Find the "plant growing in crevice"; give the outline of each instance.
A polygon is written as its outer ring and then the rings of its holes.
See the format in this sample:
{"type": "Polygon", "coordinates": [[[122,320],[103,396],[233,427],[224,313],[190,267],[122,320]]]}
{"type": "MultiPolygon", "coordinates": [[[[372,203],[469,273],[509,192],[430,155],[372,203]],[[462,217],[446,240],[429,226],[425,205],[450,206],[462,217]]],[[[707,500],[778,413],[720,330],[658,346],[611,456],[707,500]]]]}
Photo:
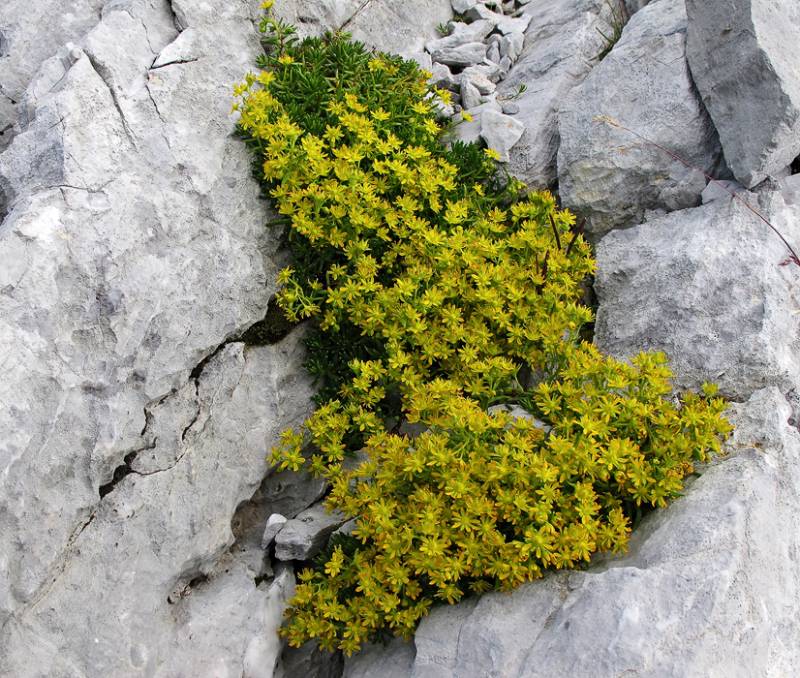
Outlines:
{"type": "Polygon", "coordinates": [[[310,360],[320,379],[319,407],[300,431],[285,431],[272,459],[282,468],[308,471],[331,482],[327,505],[358,519],[352,538],[334,544],[316,566],[302,572],[284,632],[293,646],[315,638],[323,648],[350,652],[386,632],[407,637],[435,602],[455,602],[472,593],[511,588],[552,568],[577,567],[598,551],[624,550],[633,518],[642,506],[662,506],[679,494],[693,464],[719,449],[728,426],[712,386],[673,402],[664,355],[643,353],[628,364],[604,356],[580,337],[593,312],[581,303],[584,279],[595,270],[590,248],[575,227],[575,218],[547,192],[528,192],[520,182],[498,173],[493,154],[474,145],[440,143],[445,124],[437,118],[432,99],[448,95],[430,87],[417,64],[370,51],[340,34],[302,40],[267,38],[270,50],[236,90],[241,132],[258,161],[257,174],[286,224],[293,264],[281,273],[278,302],[292,321],[311,320],[310,360]],[[542,423],[488,409],[499,403],[520,404],[542,423]],[[397,432],[399,422],[419,423],[425,431],[414,438],[397,432]],[[530,385],[524,373],[538,375],[530,385]]]}
{"type": "Polygon", "coordinates": [[[594,59],[598,62],[602,61],[609,54],[620,39],[625,26],[630,18],[626,7],[623,0],[605,0],[605,4],[608,6],[610,14],[609,24],[610,26],[610,32],[605,32],[598,27],[596,30],[602,37],[606,44],[594,59]]]}

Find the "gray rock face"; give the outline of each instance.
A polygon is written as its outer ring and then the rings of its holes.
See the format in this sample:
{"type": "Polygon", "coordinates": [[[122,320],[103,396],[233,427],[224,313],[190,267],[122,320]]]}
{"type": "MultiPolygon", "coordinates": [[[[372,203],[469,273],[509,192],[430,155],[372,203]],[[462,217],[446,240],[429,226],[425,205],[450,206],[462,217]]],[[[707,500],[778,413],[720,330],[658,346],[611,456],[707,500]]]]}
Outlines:
{"type": "MultiPolygon", "coordinates": [[[[449,0],[405,0],[401,2],[360,2],[359,10],[342,28],[352,34],[353,38],[386,52],[396,53],[408,57],[422,52],[426,42],[438,36],[436,29],[438,25],[447,23],[453,15],[449,0]]],[[[312,4],[303,0],[302,5],[312,4]]]]}
{"type": "Polygon", "coordinates": [[[1,228],[0,353],[6,358],[0,398],[11,406],[0,409],[0,462],[2,466],[0,551],[6,576],[0,585],[0,618],[35,600],[99,502],[98,492],[127,455],[148,445],[143,435],[148,411],[173,390],[184,387],[193,368],[227,338],[264,315],[276,266],[264,257],[274,250],[264,226],[265,208],[248,176],[249,158],[239,142],[230,137],[229,88],[258,50],[248,14],[207,9],[207,18],[186,29],[195,35],[195,61],[148,70],[160,51],[177,35],[170,14],[143,3],[119,4],[88,34],[85,50],[71,49],[68,70],[60,76],[43,67],[24,100],[36,114],[0,157],[0,186],[10,211],[1,228]],[[51,514],[46,526],[31,517],[51,514]]]}
{"type": "MultiPolygon", "coordinates": [[[[597,246],[598,269],[596,286],[599,302],[594,340],[601,349],[615,356],[630,356],[641,350],[663,350],[668,354],[678,388],[695,387],[705,380],[717,382],[724,393],[739,400],[762,386],[775,385],[787,390],[800,381],[800,320],[796,290],[798,267],[779,265],[789,256],[785,247],[767,225],[740,203],[727,196],[713,201],[702,207],[676,212],[628,230],[611,232],[597,246]]],[[[760,206],[756,195],[744,193],[740,195],[758,209],[793,243],[800,244],[800,207],[786,206],[778,193],[768,194],[760,206]]]]}
{"type": "Polygon", "coordinates": [[[700,195],[707,182],[702,172],[712,173],[721,159],[721,150],[715,129],[695,92],[685,56],[686,16],[683,0],[657,0],[633,16],[613,50],[567,98],[559,114],[560,147],[558,153],[559,187],[564,204],[587,218],[587,230],[596,237],[614,228],[640,224],[646,211],[654,209],[676,210],[700,204],[700,195]],[[669,153],[674,153],[702,171],[696,171],[675,160],[669,153]],[[667,152],[646,142],[642,137],[662,146],[667,152]],[[615,127],[606,117],[626,128],[615,127]]]}
{"type": "Polygon", "coordinates": [[[57,563],[53,581],[5,620],[7,675],[26,676],[66,673],[68,666],[80,667],[80,675],[159,676],[202,675],[208,666],[226,667],[224,675],[241,675],[251,653],[264,654],[263,642],[274,642],[273,660],[281,648],[275,634],[286,597],[256,586],[253,579],[262,573],[262,553],[248,544],[259,539],[264,525],[244,526],[231,530],[231,519],[237,507],[257,489],[264,473],[265,449],[285,425],[297,425],[308,410],[310,387],[297,377],[298,336],[272,347],[246,349],[242,344],[231,343],[210,361],[197,379],[192,418],[174,416],[175,410],[190,410],[170,402],[185,397],[182,391],[150,409],[145,436],[154,439],[145,470],[136,470],[133,462],[76,533],[57,563]],[[52,672],[40,674],[37,667],[51,667],[52,672]]]}
{"type": "Polygon", "coordinates": [[[689,15],[688,58],[694,80],[718,131],[728,164],[735,177],[748,188],[788,166],[800,153],[800,64],[795,41],[800,30],[800,6],[795,2],[777,2],[773,0],[738,0],[722,3],[687,0],[686,4],[689,15]]]}
{"type": "Polygon", "coordinates": [[[607,34],[611,31],[612,12],[607,0],[566,0],[555,2],[548,0],[531,0],[521,11],[532,19],[527,29],[521,56],[498,88],[498,98],[515,97],[521,84],[528,89],[514,101],[521,108],[517,116],[526,128],[522,137],[511,153],[509,171],[533,187],[549,187],[556,182],[556,157],[559,143],[557,113],[568,93],[586,77],[604,46],[601,31],[607,34]]]}
{"type": "MultiPolygon", "coordinates": [[[[309,411],[310,388],[299,367],[302,357],[296,337],[279,346],[247,350],[240,344],[228,344],[203,368],[200,362],[263,315],[274,288],[275,246],[264,225],[268,214],[249,172],[250,160],[241,143],[231,137],[230,88],[251,66],[259,48],[252,24],[257,3],[172,3],[135,1],[108,3],[79,44],[57,48],[36,72],[19,102],[19,131],[0,159],[0,353],[3,364],[0,400],[0,674],[17,676],[86,675],[201,675],[211,665],[242,676],[250,640],[272,634],[281,616],[264,611],[273,595],[253,584],[263,565],[250,549],[235,547],[230,523],[238,505],[254,493],[266,471],[265,455],[283,426],[300,422],[309,411]],[[224,629],[241,628],[234,638],[224,629]]],[[[35,30],[40,37],[51,28],[44,19],[35,30]]]]}
{"type": "Polygon", "coordinates": [[[508,594],[492,594],[451,607],[438,607],[420,625],[413,646],[397,644],[384,653],[367,652],[346,667],[347,678],[388,674],[394,678],[459,678],[583,676],[640,678],[758,676],[791,676],[800,655],[795,639],[800,631],[795,609],[800,600],[796,561],[792,555],[800,545],[797,531],[779,528],[793,524],[800,505],[799,493],[800,434],[786,422],[792,411],[780,390],[770,388],[756,392],[747,403],[733,405],[731,415],[737,429],[727,457],[706,468],[684,496],[668,508],[649,515],[634,535],[628,555],[597,564],[584,572],[556,573],[508,594]],[[386,664],[398,667],[390,673],[379,673],[386,664]]]}
{"type": "Polygon", "coordinates": [[[27,2],[20,0],[6,0],[0,13],[0,150],[9,143],[13,134],[12,126],[16,123],[18,106],[31,78],[45,60],[54,55],[60,46],[67,42],[79,39],[98,22],[99,14],[106,0],[76,0],[70,3],[68,11],[64,11],[64,4],[58,0],[27,2]]]}
{"type": "Polygon", "coordinates": [[[293,519],[286,523],[275,538],[275,554],[277,559],[282,561],[301,560],[307,560],[315,556],[325,545],[329,536],[339,527],[347,521],[347,517],[338,511],[329,512],[321,502],[300,513],[293,519]]]}

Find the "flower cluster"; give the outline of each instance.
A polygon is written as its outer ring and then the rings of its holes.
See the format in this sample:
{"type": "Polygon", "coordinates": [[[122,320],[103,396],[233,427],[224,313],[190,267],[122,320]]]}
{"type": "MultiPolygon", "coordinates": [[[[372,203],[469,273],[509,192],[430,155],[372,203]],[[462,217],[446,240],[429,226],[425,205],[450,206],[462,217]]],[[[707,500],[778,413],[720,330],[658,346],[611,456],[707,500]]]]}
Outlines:
{"type": "Polygon", "coordinates": [[[447,95],[428,87],[426,73],[398,58],[371,53],[339,34],[296,43],[287,27],[270,20],[261,23],[274,48],[237,89],[240,128],[257,161],[257,173],[285,223],[294,260],[280,275],[280,304],[291,320],[311,319],[315,327],[309,346],[323,386],[318,408],[301,431],[285,431],[273,458],[282,468],[305,469],[331,482],[328,505],[358,519],[353,537],[334,544],[318,567],[303,571],[285,631],[294,646],[316,637],[322,647],[352,652],[385,630],[407,637],[435,600],[453,603],[466,594],[508,588],[540,576],[546,568],[576,567],[596,552],[624,550],[637,506],[662,506],[679,493],[695,462],[718,450],[728,427],[712,387],[673,403],[664,355],[643,354],[629,364],[603,356],[578,333],[593,315],[582,302],[582,283],[594,268],[590,247],[574,229],[575,219],[546,192],[525,193],[519,182],[499,175],[492,155],[473,146],[441,144],[445,126],[436,116],[437,102],[447,95]],[[538,418],[514,418],[490,405],[517,402],[538,418]],[[416,437],[397,432],[402,421],[425,430],[416,437]]]}

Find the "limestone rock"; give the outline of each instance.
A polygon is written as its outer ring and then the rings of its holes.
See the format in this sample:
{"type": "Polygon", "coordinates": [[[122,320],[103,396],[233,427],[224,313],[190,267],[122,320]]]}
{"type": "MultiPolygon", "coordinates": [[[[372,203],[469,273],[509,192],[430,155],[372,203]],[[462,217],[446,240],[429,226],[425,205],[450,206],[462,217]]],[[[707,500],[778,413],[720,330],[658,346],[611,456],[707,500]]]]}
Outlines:
{"type": "Polygon", "coordinates": [[[428,41],[425,45],[425,49],[432,54],[440,50],[458,47],[468,43],[477,42],[482,42],[492,32],[494,25],[489,21],[476,21],[468,24],[460,22],[451,22],[450,26],[452,29],[450,34],[440,38],[428,41]]]}
{"type": "Polygon", "coordinates": [[[800,538],[793,528],[800,505],[800,433],[786,422],[792,412],[781,391],[771,388],[756,392],[746,403],[732,405],[731,416],[737,428],[727,456],[708,466],[672,506],[649,515],[633,536],[628,555],[595,563],[587,571],[552,574],[509,593],[493,593],[452,606],[437,607],[420,625],[413,645],[395,644],[386,650],[371,649],[347,661],[346,678],[386,675],[396,678],[458,678],[582,676],[648,678],[792,675],[800,656],[800,647],[794,641],[800,630],[795,610],[800,601],[796,562],[792,555],[800,545],[800,538]]]}
{"type": "Polygon", "coordinates": [[[625,6],[629,16],[631,16],[635,13],[640,10],[650,2],[650,0],[625,0],[625,6]]]}
{"type": "Polygon", "coordinates": [[[270,513],[278,513],[290,518],[295,517],[298,513],[312,505],[323,496],[328,486],[324,479],[316,478],[305,472],[294,472],[287,470],[272,473],[263,481],[258,498],[262,505],[269,508],[270,513]]]}
{"type": "MultiPolygon", "coordinates": [[[[358,10],[354,15],[343,27],[357,40],[378,48],[383,51],[407,56],[422,51],[427,41],[438,36],[436,27],[441,24],[446,24],[452,17],[452,11],[449,0],[405,0],[401,2],[361,2],[358,10]]],[[[313,4],[304,0],[303,5],[313,4]]]]}
{"type": "Polygon", "coordinates": [[[299,648],[285,647],[281,659],[281,664],[285,678],[341,678],[343,669],[343,657],[341,653],[333,653],[320,649],[315,641],[309,641],[299,648]]]}
{"type": "Polygon", "coordinates": [[[329,512],[323,504],[319,503],[300,513],[293,519],[287,522],[277,535],[275,541],[276,548],[275,552],[276,558],[283,561],[298,560],[308,560],[317,554],[324,546],[330,534],[346,521],[347,517],[339,512],[329,512]]]}
{"type": "Polygon", "coordinates": [[[432,75],[430,82],[436,87],[451,90],[456,90],[460,85],[460,79],[456,76],[454,76],[448,67],[440,63],[433,63],[431,70],[432,75]]]}
{"type": "Polygon", "coordinates": [[[483,42],[469,42],[453,47],[437,47],[431,52],[431,56],[434,61],[453,67],[461,68],[481,63],[486,55],[487,47],[483,42]]]}
{"type": "Polygon", "coordinates": [[[467,18],[474,20],[486,20],[491,22],[503,35],[517,33],[521,34],[525,32],[532,19],[531,15],[525,14],[518,17],[511,17],[489,10],[484,4],[477,4],[470,9],[466,13],[467,18]]]}
{"type": "Polygon", "coordinates": [[[797,36],[800,32],[800,5],[795,2],[776,2],[772,0],[734,0],[724,3],[686,0],[689,22],[687,55],[694,80],[719,134],[726,160],[735,177],[747,187],[752,187],[789,165],[800,153],[800,63],[796,49],[797,36]]]}
{"type": "Polygon", "coordinates": [[[514,147],[508,168],[511,173],[535,188],[552,186],[556,180],[556,155],[559,143],[557,113],[565,97],[589,73],[604,45],[600,31],[608,34],[611,30],[612,13],[607,0],[533,0],[522,7],[523,14],[532,18],[527,29],[522,52],[514,66],[510,58],[503,57],[510,71],[498,88],[498,97],[516,96],[521,85],[527,88],[515,101],[520,107],[518,118],[525,126],[525,131],[519,143],[514,147]]]}
{"type": "Polygon", "coordinates": [[[711,173],[721,160],[721,151],[715,129],[695,91],[685,57],[686,16],[683,0],[658,0],[635,14],[612,51],[566,99],[559,114],[560,147],[558,154],[559,188],[564,204],[588,219],[587,231],[596,237],[614,228],[640,224],[646,210],[658,209],[675,210],[698,205],[706,182],[702,172],[711,173]],[[701,171],[690,169],[669,154],[676,154],[701,171]],[[669,152],[657,148],[640,137],[660,145],[669,152]]]}
{"type": "MultiPolygon", "coordinates": [[[[319,35],[328,30],[338,30],[347,24],[363,4],[362,0],[316,0],[312,3],[305,0],[278,0],[271,10],[274,16],[298,28],[298,36],[302,38],[313,35],[319,35]]],[[[195,0],[177,0],[189,10],[195,0]]]]}
{"type": "MultiPolygon", "coordinates": [[[[626,358],[641,350],[661,350],[668,354],[678,388],[697,387],[705,380],[717,382],[726,395],[743,400],[754,390],[771,384],[787,390],[800,381],[800,319],[794,299],[798,267],[780,265],[789,255],[784,245],[768,226],[738,201],[728,196],[694,209],[676,212],[630,229],[612,232],[600,241],[597,248],[598,273],[595,287],[599,302],[594,341],[604,352],[626,358]]],[[[796,247],[800,242],[800,206],[786,206],[778,193],[764,195],[761,205],[754,194],[738,194],[766,216],[796,247]]]]}
{"type": "Polygon", "coordinates": [[[21,0],[6,0],[0,13],[0,150],[10,142],[13,135],[12,127],[17,121],[17,108],[29,83],[43,62],[54,55],[64,43],[82,38],[96,23],[105,0],[75,0],[69,4],[69,11],[64,11],[63,3],[58,0],[42,0],[35,2],[25,2],[21,0]]]}
{"type": "MultiPolygon", "coordinates": [[[[249,349],[227,341],[263,317],[274,288],[276,241],[264,225],[269,218],[242,143],[231,136],[230,87],[251,67],[260,48],[252,27],[257,3],[191,2],[152,0],[110,1],[77,43],[61,47],[36,70],[19,104],[18,133],[0,157],[0,350],[3,360],[0,417],[0,616],[1,673],[21,677],[45,675],[123,676],[199,674],[198,665],[234,667],[241,676],[248,638],[273,632],[253,580],[263,566],[249,548],[233,551],[232,522],[237,506],[253,495],[266,471],[266,453],[284,426],[300,423],[310,410],[310,386],[301,373],[302,353],[298,336],[277,346],[249,349]],[[194,591],[207,586],[206,612],[167,600],[176,591],[194,591]],[[237,560],[228,578],[214,568],[224,559],[237,560]],[[231,626],[243,628],[241,636],[219,640],[231,626]]],[[[41,20],[36,29],[42,37],[51,27],[41,20]]]]}
{"type": "MultiPolygon", "coordinates": [[[[492,93],[497,89],[495,83],[492,79],[496,72],[481,65],[477,65],[466,68],[461,74],[462,79],[466,79],[476,88],[480,95],[488,95],[492,93]]],[[[467,105],[465,108],[469,108],[467,105]]]]}
{"type": "Polygon", "coordinates": [[[453,133],[456,138],[466,143],[477,142],[480,137],[481,133],[482,116],[487,112],[501,112],[501,106],[494,100],[490,100],[468,111],[474,120],[470,121],[463,120],[460,115],[456,115],[454,121],[456,123],[453,133]]]}
{"type": "Polygon", "coordinates": [[[263,549],[269,547],[274,540],[276,536],[286,523],[288,519],[284,516],[277,513],[272,513],[268,519],[262,536],[261,545],[263,549]]]}
{"type": "Polygon", "coordinates": [[[510,158],[509,152],[519,140],[525,129],[523,124],[516,119],[499,112],[488,110],[481,116],[481,130],[480,134],[490,149],[497,151],[501,162],[508,162],[510,158]]]}
{"type": "Polygon", "coordinates": [[[479,106],[482,102],[481,95],[477,88],[472,83],[470,79],[462,77],[460,90],[462,106],[466,109],[470,109],[479,106]]]}
{"type": "Polygon", "coordinates": [[[344,669],[343,678],[406,678],[410,678],[412,674],[412,668],[414,664],[415,652],[414,644],[405,642],[399,639],[394,639],[385,646],[374,644],[366,644],[359,653],[346,659],[344,669]]]}
{"type": "MultiPolygon", "coordinates": [[[[258,547],[263,523],[239,525],[230,518],[258,487],[264,472],[265,441],[274,441],[286,425],[297,425],[311,408],[297,401],[309,398],[310,386],[297,378],[298,337],[294,336],[281,345],[247,349],[241,344],[229,344],[205,366],[197,381],[196,416],[171,453],[160,455],[165,465],[138,472],[129,467],[118,478],[61,554],[55,581],[30,604],[19,607],[9,616],[4,630],[10,676],[39,675],[35,667],[48,666],[55,672],[78,666],[83,675],[147,675],[166,676],[202,674],[202,666],[223,666],[240,676],[252,653],[264,654],[263,642],[272,643],[283,606],[271,603],[269,591],[258,589],[253,580],[263,572],[262,553],[258,547]],[[240,635],[225,632],[232,627],[243,629],[240,635]]],[[[149,412],[150,427],[159,434],[169,427],[173,410],[167,398],[149,412]]]]}
{"type": "Polygon", "coordinates": [[[711,180],[701,194],[701,200],[703,205],[714,200],[731,200],[732,194],[736,194],[746,189],[737,182],[730,180],[711,180]]]}

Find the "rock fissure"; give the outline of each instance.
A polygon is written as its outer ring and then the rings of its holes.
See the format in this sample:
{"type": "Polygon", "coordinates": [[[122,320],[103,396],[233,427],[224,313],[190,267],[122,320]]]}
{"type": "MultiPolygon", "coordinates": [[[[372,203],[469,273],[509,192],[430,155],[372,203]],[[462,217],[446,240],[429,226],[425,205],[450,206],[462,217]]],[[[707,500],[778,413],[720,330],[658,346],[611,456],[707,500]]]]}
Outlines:
{"type": "Polygon", "coordinates": [[[135,137],[130,127],[125,114],[122,108],[116,91],[112,84],[108,72],[87,52],[85,52],[87,59],[95,72],[105,85],[109,93],[120,120],[122,126],[128,139],[133,146],[137,148],[135,137]]]}
{"type": "MultiPolygon", "coordinates": [[[[153,65],[147,70],[157,70],[176,65],[181,65],[198,62],[201,59],[197,58],[190,58],[188,59],[179,59],[157,65],[153,65]]],[[[157,56],[153,63],[157,60],[157,56]]]]}

